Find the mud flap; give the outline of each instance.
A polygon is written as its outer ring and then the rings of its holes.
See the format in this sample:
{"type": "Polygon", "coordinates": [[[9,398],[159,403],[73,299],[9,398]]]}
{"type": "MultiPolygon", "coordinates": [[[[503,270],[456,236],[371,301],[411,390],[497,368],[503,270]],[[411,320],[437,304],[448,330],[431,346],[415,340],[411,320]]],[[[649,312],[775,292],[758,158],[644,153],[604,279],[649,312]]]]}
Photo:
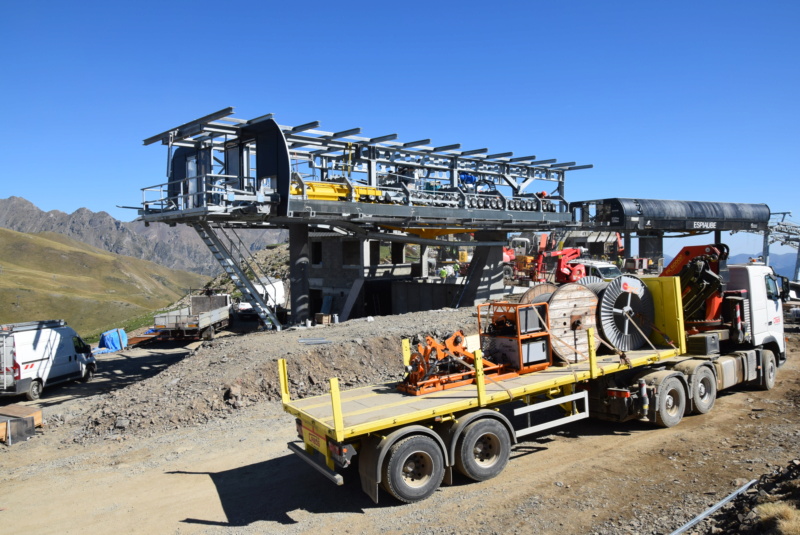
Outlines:
{"type": "Polygon", "coordinates": [[[363,440],[358,453],[359,459],[358,466],[362,489],[377,505],[379,492],[377,475],[379,471],[377,464],[379,457],[377,450],[380,440],[374,437],[370,437],[363,440]]]}

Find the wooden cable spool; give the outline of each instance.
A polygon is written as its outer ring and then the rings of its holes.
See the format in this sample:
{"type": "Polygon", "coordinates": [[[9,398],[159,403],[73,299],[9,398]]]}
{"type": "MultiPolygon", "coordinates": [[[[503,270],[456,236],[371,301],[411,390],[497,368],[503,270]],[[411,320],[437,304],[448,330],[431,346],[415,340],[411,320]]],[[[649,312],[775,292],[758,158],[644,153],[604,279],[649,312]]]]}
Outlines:
{"type": "MultiPolygon", "coordinates": [[[[576,283],[569,283],[557,287],[552,284],[553,290],[549,293],[540,293],[532,298],[532,303],[547,303],[549,308],[551,342],[553,357],[567,363],[576,363],[588,359],[589,348],[587,328],[596,328],[598,299],[596,294],[584,286],[576,283]]],[[[594,351],[599,346],[599,339],[595,338],[594,351]]],[[[536,285],[531,290],[537,289],[536,285]]]]}
{"type": "Polygon", "coordinates": [[[543,302],[537,300],[538,297],[545,294],[549,295],[556,291],[558,287],[554,284],[550,283],[541,283],[533,286],[522,294],[518,302],[521,304],[528,304],[536,302],[543,302]]]}

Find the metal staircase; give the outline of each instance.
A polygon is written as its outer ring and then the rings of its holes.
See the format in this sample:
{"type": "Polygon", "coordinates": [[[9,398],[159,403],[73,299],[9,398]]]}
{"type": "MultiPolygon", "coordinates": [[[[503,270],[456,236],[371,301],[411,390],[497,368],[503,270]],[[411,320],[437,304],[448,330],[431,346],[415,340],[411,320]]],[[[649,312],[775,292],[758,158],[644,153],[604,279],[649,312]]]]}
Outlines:
{"type": "MultiPolygon", "coordinates": [[[[235,285],[242,292],[242,298],[251,305],[265,327],[271,327],[277,330],[281,330],[281,324],[275,313],[276,304],[267,302],[259,293],[253,283],[246,275],[246,269],[258,275],[260,268],[248,259],[249,255],[236,235],[237,242],[230,238],[222,227],[214,229],[209,222],[199,221],[189,224],[193,227],[235,285]],[[217,231],[227,238],[229,245],[224,244],[217,231]]],[[[272,284],[267,280],[263,280],[262,284],[272,284]]]]}

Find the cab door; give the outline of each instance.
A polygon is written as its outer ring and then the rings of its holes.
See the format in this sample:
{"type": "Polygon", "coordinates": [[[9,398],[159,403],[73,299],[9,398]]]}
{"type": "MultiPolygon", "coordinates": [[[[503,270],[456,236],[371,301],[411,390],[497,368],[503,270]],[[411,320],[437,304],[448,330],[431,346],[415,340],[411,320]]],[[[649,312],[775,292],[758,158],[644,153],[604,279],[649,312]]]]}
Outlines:
{"type": "Polygon", "coordinates": [[[751,327],[754,345],[759,346],[771,342],[777,342],[782,351],[784,350],[783,317],[782,304],[776,277],[771,273],[765,273],[762,268],[761,273],[754,273],[750,280],[752,281],[749,298],[751,302],[751,327]]]}
{"type": "Polygon", "coordinates": [[[777,281],[777,277],[773,274],[769,274],[765,276],[766,297],[765,309],[766,315],[766,323],[770,338],[775,339],[783,352],[785,349],[784,327],[783,320],[783,303],[781,299],[781,292],[777,281]]]}

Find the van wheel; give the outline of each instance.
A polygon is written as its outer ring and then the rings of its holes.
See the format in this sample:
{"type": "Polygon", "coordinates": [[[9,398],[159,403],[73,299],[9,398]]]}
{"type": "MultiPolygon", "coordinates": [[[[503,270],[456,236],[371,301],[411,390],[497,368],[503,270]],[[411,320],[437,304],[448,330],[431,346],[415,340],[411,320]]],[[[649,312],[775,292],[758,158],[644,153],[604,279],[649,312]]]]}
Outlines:
{"type": "Polygon", "coordinates": [[[712,408],[715,402],[717,391],[717,387],[716,380],[711,370],[706,367],[702,367],[698,372],[696,376],[692,396],[694,413],[699,414],[704,414],[709,412],[712,408]]]}
{"type": "Polygon", "coordinates": [[[87,383],[91,381],[92,380],[94,376],[95,370],[94,366],[88,366],[86,369],[84,374],[82,378],[81,377],[81,382],[87,383]]]}
{"type": "Polygon", "coordinates": [[[33,380],[30,384],[28,391],[26,394],[26,398],[30,401],[35,401],[39,399],[41,395],[42,389],[42,383],[38,380],[33,380]]]}
{"type": "Polygon", "coordinates": [[[776,375],[777,371],[775,357],[773,352],[765,349],[766,350],[762,350],[762,374],[759,387],[763,390],[770,390],[775,387],[776,379],[776,375]]]}
{"type": "Polygon", "coordinates": [[[680,380],[675,377],[669,377],[659,385],[659,391],[658,406],[655,415],[656,424],[661,427],[672,427],[678,424],[681,420],[684,414],[686,407],[686,393],[680,380]]]}

